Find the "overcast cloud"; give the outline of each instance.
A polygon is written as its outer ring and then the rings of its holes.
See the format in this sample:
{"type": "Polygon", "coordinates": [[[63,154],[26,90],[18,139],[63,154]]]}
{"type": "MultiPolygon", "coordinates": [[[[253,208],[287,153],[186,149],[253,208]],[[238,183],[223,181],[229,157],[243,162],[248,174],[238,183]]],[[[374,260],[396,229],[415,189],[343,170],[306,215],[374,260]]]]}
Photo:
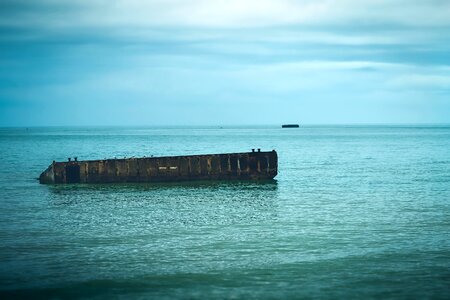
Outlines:
{"type": "Polygon", "coordinates": [[[55,1],[0,1],[0,126],[81,125],[201,125],[277,124],[287,122],[310,123],[450,123],[450,1],[384,0],[357,1],[353,0],[318,1],[268,0],[190,1],[55,1]]]}

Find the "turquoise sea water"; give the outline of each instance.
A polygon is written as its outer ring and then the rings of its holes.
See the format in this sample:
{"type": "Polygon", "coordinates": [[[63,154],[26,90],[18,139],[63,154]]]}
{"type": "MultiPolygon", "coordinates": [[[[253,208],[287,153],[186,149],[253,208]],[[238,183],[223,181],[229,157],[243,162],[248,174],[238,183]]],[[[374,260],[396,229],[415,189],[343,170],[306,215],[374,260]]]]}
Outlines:
{"type": "Polygon", "coordinates": [[[180,128],[43,128],[0,129],[0,296],[40,298],[86,297],[91,298],[243,298],[422,298],[449,298],[450,287],[450,126],[312,126],[295,129],[282,129],[275,126],[239,128],[224,127],[180,128]],[[244,152],[252,148],[276,149],[279,156],[279,174],[274,182],[207,182],[175,184],[85,185],[46,186],[37,184],[36,178],[52,161],[77,156],[80,160],[119,157],[244,152]]]}

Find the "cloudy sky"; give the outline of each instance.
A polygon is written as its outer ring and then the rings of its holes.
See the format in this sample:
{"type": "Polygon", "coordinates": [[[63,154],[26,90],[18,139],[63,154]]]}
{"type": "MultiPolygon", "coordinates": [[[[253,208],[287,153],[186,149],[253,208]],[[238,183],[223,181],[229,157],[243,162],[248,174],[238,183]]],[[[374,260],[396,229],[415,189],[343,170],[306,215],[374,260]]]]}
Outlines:
{"type": "Polygon", "coordinates": [[[0,126],[93,125],[230,125],[295,123],[310,124],[399,123],[450,123],[450,0],[206,0],[100,0],[78,1],[52,0],[0,0],[0,126]]]}

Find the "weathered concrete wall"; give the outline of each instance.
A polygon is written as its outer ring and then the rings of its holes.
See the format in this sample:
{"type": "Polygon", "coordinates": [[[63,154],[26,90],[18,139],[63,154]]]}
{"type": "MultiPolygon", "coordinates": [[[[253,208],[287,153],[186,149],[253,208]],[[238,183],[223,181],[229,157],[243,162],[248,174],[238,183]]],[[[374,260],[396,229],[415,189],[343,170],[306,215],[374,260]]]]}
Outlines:
{"type": "Polygon", "coordinates": [[[278,161],[277,154],[275,150],[269,152],[256,152],[221,154],[185,156],[147,158],[112,159],[105,160],[85,161],[55,162],[45,171],[40,175],[40,183],[103,183],[126,182],[152,182],[202,180],[258,179],[268,179],[273,178],[277,175],[278,161]]]}

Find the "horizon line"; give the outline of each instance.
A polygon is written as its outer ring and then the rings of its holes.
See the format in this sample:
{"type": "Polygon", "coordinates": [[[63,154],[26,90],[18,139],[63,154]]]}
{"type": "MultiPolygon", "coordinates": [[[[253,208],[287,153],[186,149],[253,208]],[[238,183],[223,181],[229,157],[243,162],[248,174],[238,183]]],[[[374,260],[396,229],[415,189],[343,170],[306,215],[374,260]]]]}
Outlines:
{"type": "Polygon", "coordinates": [[[450,123],[428,123],[423,122],[413,123],[302,123],[289,122],[291,123],[263,124],[196,124],[192,125],[184,124],[150,124],[136,125],[138,124],[128,125],[121,124],[119,125],[114,125],[110,124],[102,125],[97,124],[93,125],[39,125],[0,125],[0,128],[5,129],[13,129],[44,128],[82,128],[95,127],[99,128],[103,127],[110,128],[129,127],[127,128],[160,127],[178,128],[183,127],[216,127],[220,128],[227,127],[277,127],[281,128],[282,125],[289,124],[297,124],[301,127],[328,126],[450,126],[450,123]]]}

